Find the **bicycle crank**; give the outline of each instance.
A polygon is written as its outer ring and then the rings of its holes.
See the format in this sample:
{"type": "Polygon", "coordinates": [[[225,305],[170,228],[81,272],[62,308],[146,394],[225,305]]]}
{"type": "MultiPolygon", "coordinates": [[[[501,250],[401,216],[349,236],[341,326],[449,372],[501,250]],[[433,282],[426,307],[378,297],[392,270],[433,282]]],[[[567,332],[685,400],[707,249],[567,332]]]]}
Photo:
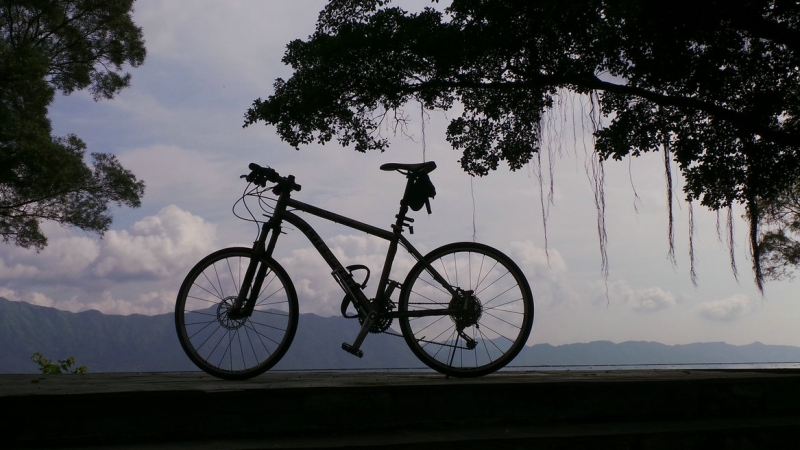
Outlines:
{"type": "MultiPolygon", "coordinates": [[[[381,316],[380,312],[375,319],[370,327],[369,332],[375,334],[384,332],[389,329],[393,321],[392,317],[385,316],[381,316]]],[[[380,308],[389,311],[394,308],[394,303],[390,300],[388,305],[384,308],[380,308]]],[[[365,320],[364,315],[359,315],[358,318],[359,324],[363,325],[365,320]]],[[[369,304],[376,308],[376,303],[375,299],[371,299],[369,304]]]]}

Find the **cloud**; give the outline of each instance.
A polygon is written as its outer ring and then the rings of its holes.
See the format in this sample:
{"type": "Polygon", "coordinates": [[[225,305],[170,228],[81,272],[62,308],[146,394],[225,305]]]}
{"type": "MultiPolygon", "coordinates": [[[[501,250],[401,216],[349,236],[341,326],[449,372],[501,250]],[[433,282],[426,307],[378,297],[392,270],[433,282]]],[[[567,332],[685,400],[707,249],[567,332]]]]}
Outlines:
{"type": "Polygon", "coordinates": [[[28,265],[20,263],[14,264],[8,264],[0,258],[0,280],[17,279],[31,278],[40,273],[40,269],[33,265],[28,265]]]}
{"type": "Polygon", "coordinates": [[[216,248],[216,225],[171,204],[154,215],[144,217],[125,230],[111,230],[101,239],[74,235],[55,225],[47,224],[45,231],[50,238],[48,246],[39,253],[26,249],[10,246],[0,257],[0,295],[14,301],[20,301],[72,311],[95,309],[112,314],[158,314],[170,311],[173,307],[177,290],[184,276],[197,261],[216,248]]]}
{"type": "Polygon", "coordinates": [[[149,315],[162,314],[173,309],[177,293],[177,289],[174,291],[165,291],[151,292],[139,295],[133,299],[127,299],[117,298],[108,290],[104,291],[96,298],[87,301],[73,298],[65,302],[61,301],[58,305],[59,309],[64,309],[76,312],[87,310],[96,310],[101,311],[106,314],[114,314],[123,315],[138,314],[149,315]]]}
{"type": "MultiPolygon", "coordinates": [[[[292,280],[298,293],[301,312],[312,312],[319,315],[328,316],[340,314],[340,306],[344,293],[330,274],[331,270],[313,246],[294,250],[287,256],[279,259],[279,263],[284,267],[292,280]]],[[[368,297],[374,296],[388,247],[388,242],[377,237],[353,235],[338,235],[325,240],[332,252],[344,266],[359,264],[368,266],[371,273],[366,292],[368,297]]],[[[400,248],[394,261],[390,278],[402,282],[415,261],[400,248]]],[[[358,282],[363,281],[366,274],[362,271],[355,271],[354,276],[358,282]]]]}
{"type": "Polygon", "coordinates": [[[676,306],[676,300],[674,295],[658,287],[635,290],[628,302],[632,310],[639,312],[653,312],[676,306]]]}
{"type": "Polygon", "coordinates": [[[104,291],[95,297],[89,299],[74,297],[67,299],[55,300],[39,292],[31,292],[19,295],[15,290],[0,287],[0,297],[13,301],[20,301],[39,306],[50,307],[55,307],[61,310],[76,312],[91,310],[97,310],[107,314],[127,315],[134,314],[152,315],[161,314],[173,308],[177,292],[168,291],[152,292],[139,295],[135,300],[129,300],[117,298],[109,291],[104,291]]]}
{"type": "Polygon", "coordinates": [[[610,301],[612,303],[624,305],[636,312],[643,313],[651,313],[664,310],[676,306],[678,302],[674,294],[659,287],[654,287],[634,289],[627,280],[616,280],[607,283],[608,297],[605,296],[605,289],[603,286],[603,293],[598,293],[601,287],[601,283],[597,282],[591,284],[595,289],[594,299],[596,304],[605,304],[610,301]]]}
{"type": "Polygon", "coordinates": [[[714,321],[727,322],[733,321],[741,317],[750,312],[751,308],[751,301],[747,296],[739,294],[725,299],[702,303],[697,309],[698,314],[703,318],[714,321]]]}
{"type": "Polygon", "coordinates": [[[164,208],[156,215],[147,217],[137,222],[129,230],[109,231],[103,239],[100,255],[92,271],[97,277],[123,277],[165,278],[178,273],[213,249],[215,245],[216,226],[208,223],[201,218],[181,209],[173,204],[164,208]]]}
{"type": "Polygon", "coordinates": [[[39,292],[31,292],[23,294],[18,294],[15,290],[3,287],[0,287],[0,296],[11,301],[22,301],[39,306],[53,307],[54,301],[43,294],[39,292]]]}
{"type": "Polygon", "coordinates": [[[513,241],[510,245],[510,251],[512,259],[525,271],[527,275],[537,278],[544,278],[555,281],[559,275],[566,272],[566,265],[558,250],[550,249],[546,252],[543,248],[538,248],[532,241],[513,241]]]}

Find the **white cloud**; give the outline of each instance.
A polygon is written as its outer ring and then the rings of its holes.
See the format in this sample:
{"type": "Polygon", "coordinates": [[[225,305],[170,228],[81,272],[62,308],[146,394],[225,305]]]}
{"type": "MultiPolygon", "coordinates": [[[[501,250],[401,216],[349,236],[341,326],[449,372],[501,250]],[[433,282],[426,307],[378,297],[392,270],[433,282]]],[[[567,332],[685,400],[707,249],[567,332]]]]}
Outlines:
{"type": "Polygon", "coordinates": [[[6,298],[7,300],[14,301],[22,301],[39,306],[52,307],[54,304],[53,300],[49,298],[45,295],[39,292],[31,292],[23,294],[18,294],[15,290],[4,287],[0,287],[0,297],[6,298]]]}
{"type": "Polygon", "coordinates": [[[154,215],[147,216],[133,224],[128,230],[109,230],[102,239],[79,236],[64,235],[53,231],[53,227],[48,223],[44,230],[50,236],[47,247],[38,253],[32,250],[10,246],[0,258],[0,280],[11,282],[28,280],[43,283],[81,284],[85,278],[110,277],[164,278],[185,270],[216,247],[216,226],[174,205],[169,205],[154,215]]]}
{"type": "Polygon", "coordinates": [[[33,277],[40,273],[40,269],[33,265],[28,265],[20,263],[13,264],[9,264],[0,258],[0,280],[23,279],[33,277]]]}
{"type": "Polygon", "coordinates": [[[322,0],[295,2],[256,2],[200,0],[194,0],[191,7],[171,1],[152,2],[136,11],[135,20],[143,29],[147,40],[148,53],[154,57],[172,60],[181,64],[206,67],[216,79],[244,81],[268,86],[274,77],[263,77],[264,70],[281,63],[264,56],[272,54],[281,54],[289,41],[306,37],[313,32],[316,16],[326,3],[322,0]]]}
{"type": "Polygon", "coordinates": [[[728,322],[733,321],[741,317],[750,312],[751,308],[751,301],[747,296],[739,294],[721,300],[706,302],[697,307],[698,314],[703,318],[715,321],[728,322]]]}
{"type": "MultiPolygon", "coordinates": [[[[344,293],[330,274],[331,270],[313,246],[294,250],[287,256],[278,261],[284,267],[292,280],[298,293],[301,312],[312,312],[319,315],[328,316],[340,314],[340,306],[344,293]]],[[[369,267],[371,273],[366,292],[369,297],[374,296],[388,246],[388,242],[372,236],[340,235],[326,240],[327,245],[344,266],[359,264],[369,267]]],[[[415,261],[400,248],[395,259],[390,277],[401,283],[415,261]]],[[[365,273],[357,270],[353,276],[360,282],[364,279],[365,273]]]]}
{"type": "MultiPolygon", "coordinates": [[[[643,313],[651,313],[668,309],[676,306],[678,302],[674,294],[659,287],[654,287],[634,289],[627,280],[617,280],[608,282],[608,297],[605,296],[605,291],[602,293],[595,293],[595,303],[610,303],[624,305],[636,312],[643,313]]],[[[602,283],[592,283],[597,290],[601,288],[602,283]]]]}
{"type": "Polygon", "coordinates": [[[676,306],[676,300],[674,295],[658,287],[653,287],[644,289],[636,290],[629,301],[630,306],[634,311],[643,312],[653,312],[676,306]]]}
{"type": "Polygon", "coordinates": [[[174,205],[170,205],[161,210],[157,215],[147,217],[135,223],[129,230],[107,232],[102,242],[101,254],[93,270],[94,274],[101,277],[134,277],[157,278],[168,277],[184,270],[188,266],[215,248],[216,225],[207,223],[201,218],[181,209],[174,205]]]}
{"type": "Polygon", "coordinates": [[[558,250],[550,248],[547,252],[543,249],[538,247],[531,241],[513,241],[510,245],[510,251],[512,259],[526,272],[526,275],[538,278],[544,278],[555,281],[559,275],[566,272],[566,265],[558,250]]]}
{"type": "Polygon", "coordinates": [[[47,224],[45,231],[50,237],[48,246],[40,252],[10,246],[0,258],[0,296],[13,300],[72,311],[94,309],[113,314],[158,314],[168,312],[173,308],[177,289],[189,268],[205,255],[216,249],[216,225],[171,204],[154,215],[144,217],[126,230],[111,230],[101,239],[65,234],[64,230],[47,224]]]}
{"type": "Polygon", "coordinates": [[[68,299],[55,300],[40,292],[30,292],[21,294],[10,288],[0,287],[0,296],[11,301],[20,301],[39,306],[52,307],[67,311],[76,312],[91,310],[97,310],[107,314],[115,314],[122,315],[137,314],[150,315],[161,314],[173,310],[177,291],[160,291],[143,294],[134,299],[129,300],[117,298],[108,290],[87,298],[72,297],[68,299]]]}

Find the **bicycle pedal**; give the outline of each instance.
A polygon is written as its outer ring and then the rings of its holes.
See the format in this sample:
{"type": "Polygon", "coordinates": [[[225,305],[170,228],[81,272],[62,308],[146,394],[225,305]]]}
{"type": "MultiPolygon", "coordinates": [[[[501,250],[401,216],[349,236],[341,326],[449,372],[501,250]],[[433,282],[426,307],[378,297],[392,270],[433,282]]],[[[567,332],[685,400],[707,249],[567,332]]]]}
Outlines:
{"type": "Polygon", "coordinates": [[[359,349],[354,348],[352,345],[345,342],[343,342],[342,345],[342,349],[360,358],[364,357],[363,356],[363,352],[359,349]]]}

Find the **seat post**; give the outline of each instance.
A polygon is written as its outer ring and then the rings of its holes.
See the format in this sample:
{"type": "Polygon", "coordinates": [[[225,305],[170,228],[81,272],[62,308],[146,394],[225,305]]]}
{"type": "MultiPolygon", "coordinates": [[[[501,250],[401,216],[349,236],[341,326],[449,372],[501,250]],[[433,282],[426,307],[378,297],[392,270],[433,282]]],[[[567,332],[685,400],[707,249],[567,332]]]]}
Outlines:
{"type": "Polygon", "coordinates": [[[407,217],[407,215],[409,208],[404,199],[400,203],[400,208],[398,214],[394,217],[396,217],[396,221],[392,228],[397,234],[402,233],[403,227],[409,227],[411,234],[413,234],[413,227],[409,224],[414,222],[414,219],[407,217]]]}

